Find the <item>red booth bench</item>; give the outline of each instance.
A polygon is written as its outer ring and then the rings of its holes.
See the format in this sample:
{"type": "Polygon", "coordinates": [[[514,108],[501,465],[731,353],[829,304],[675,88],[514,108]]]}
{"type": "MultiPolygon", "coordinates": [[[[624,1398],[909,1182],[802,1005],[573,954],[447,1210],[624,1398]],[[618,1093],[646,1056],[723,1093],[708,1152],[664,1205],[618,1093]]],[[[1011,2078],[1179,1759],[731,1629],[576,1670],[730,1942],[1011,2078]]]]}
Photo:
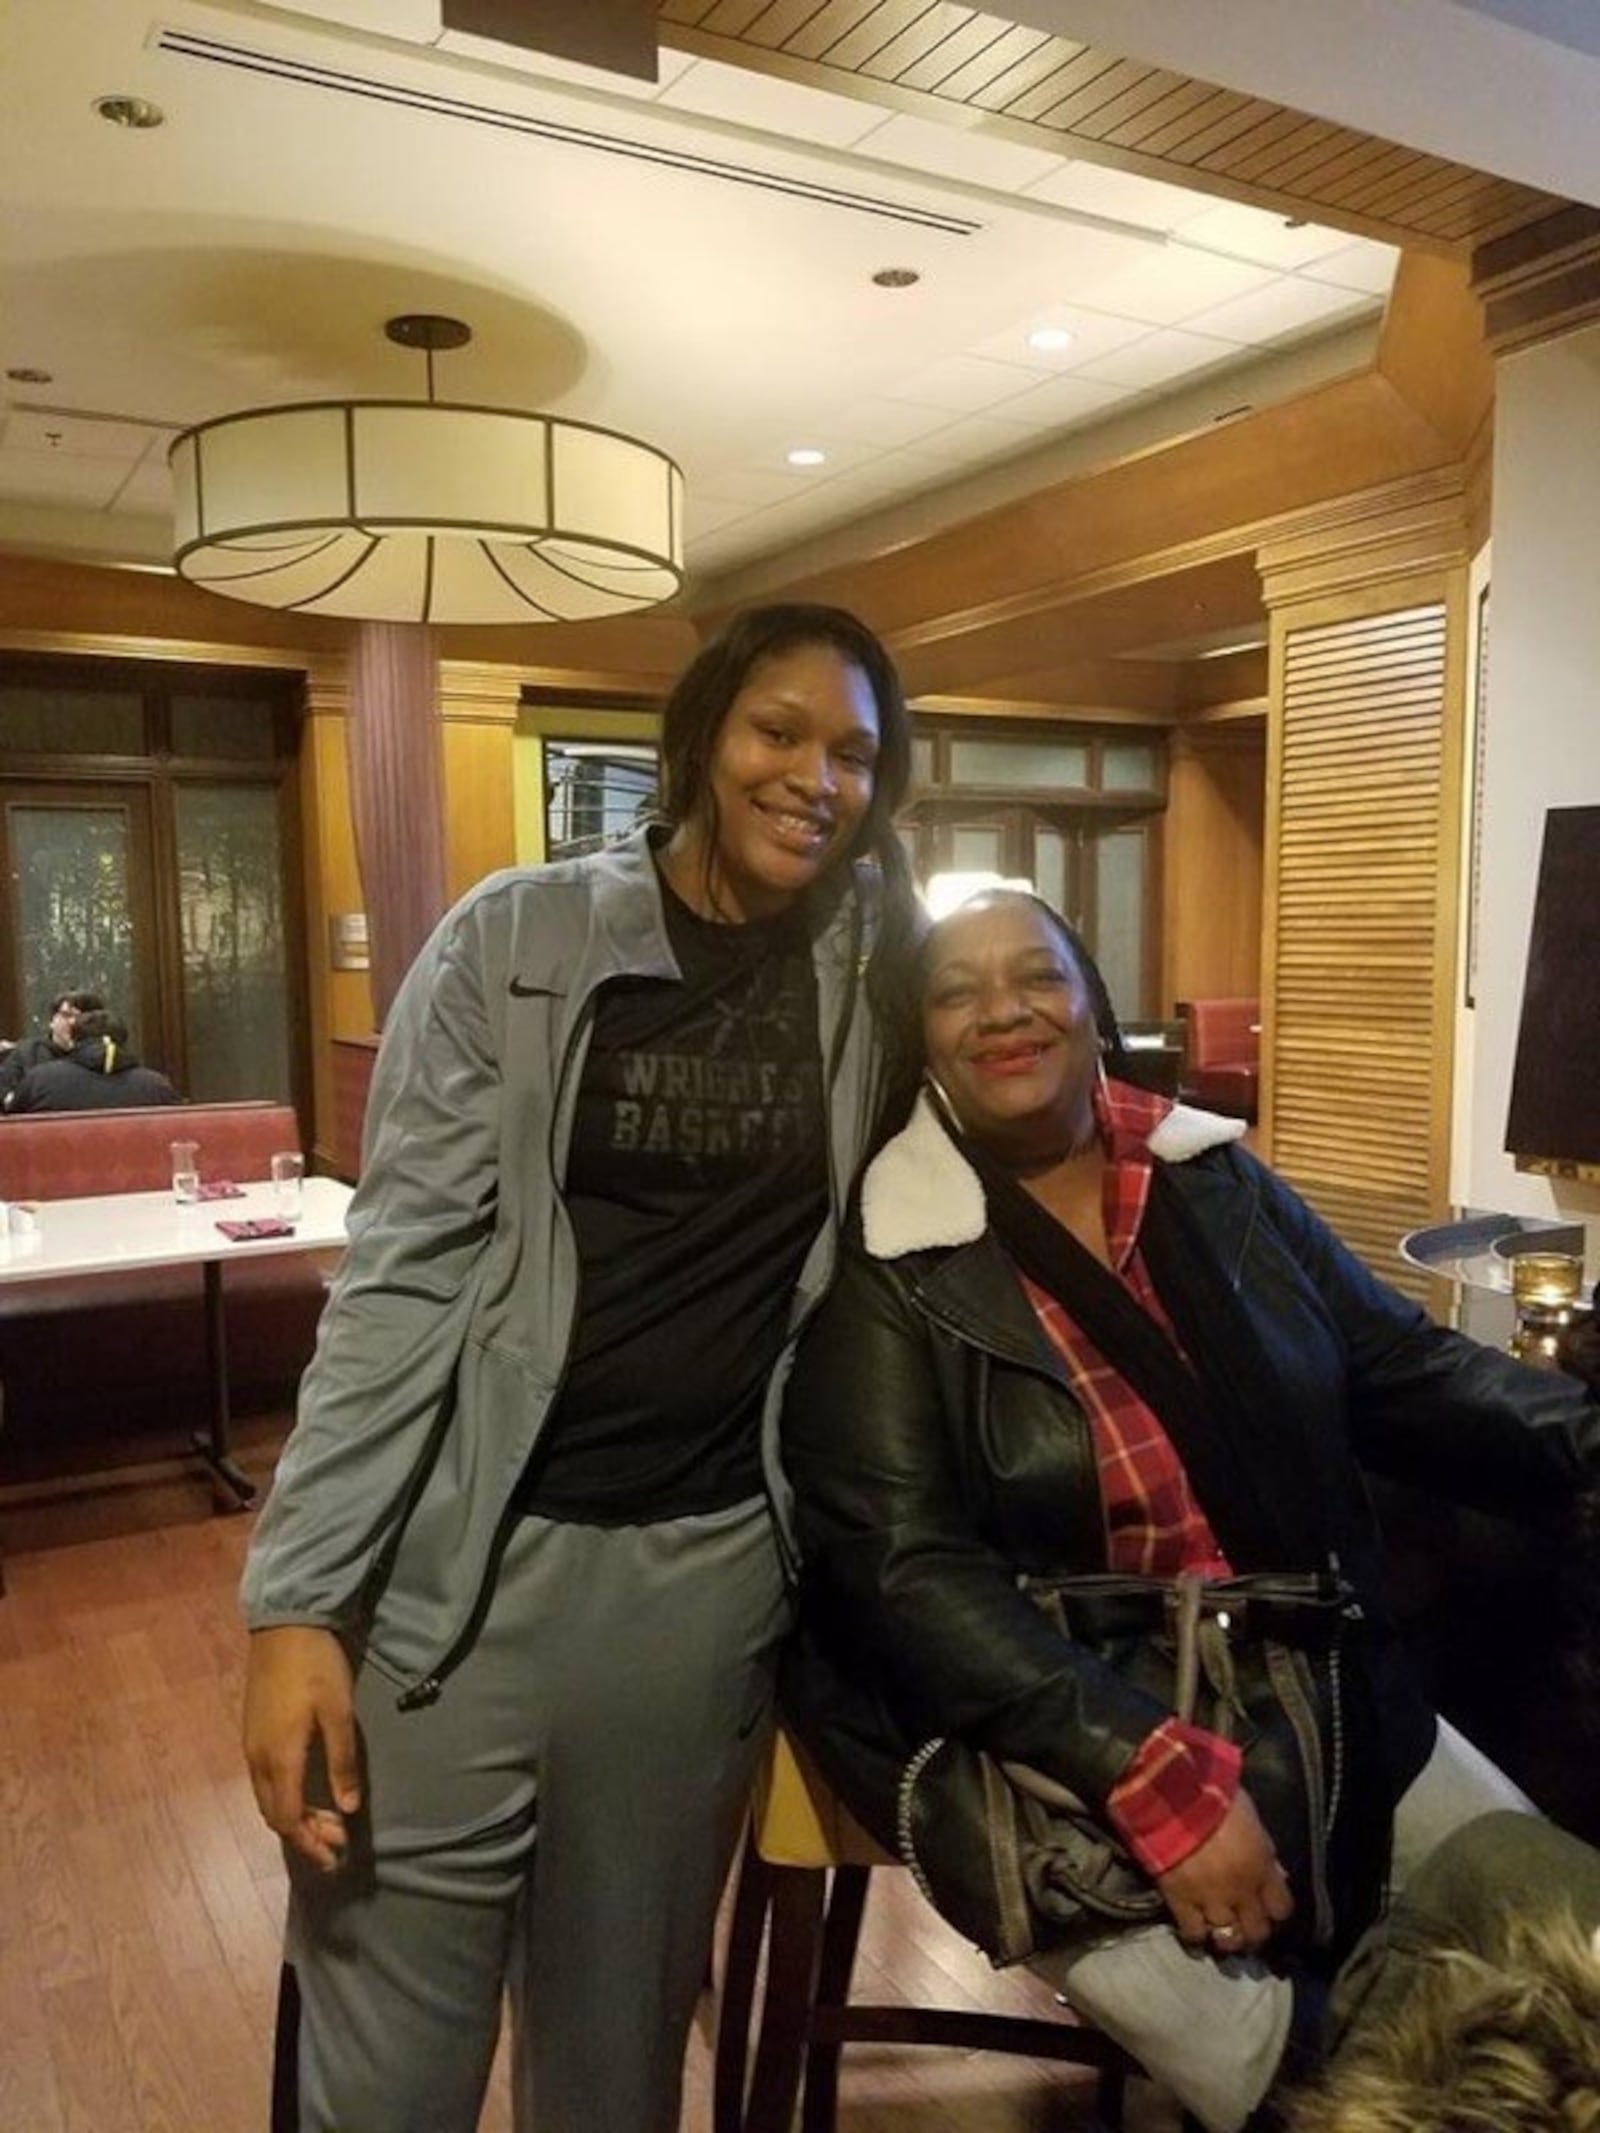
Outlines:
{"type": "MultiPolygon", "coordinates": [[[[102,1445],[107,1422],[126,1424],[132,1441],[141,1427],[172,1425],[203,1410],[207,1397],[207,1356],[202,1286],[196,1268],[179,1266],[0,1286],[0,1379],[5,1389],[6,1435],[0,1439],[0,1480],[30,1479],[71,1466],[74,1419],[96,1418],[102,1445]]],[[[120,1192],[170,1190],[172,1141],[194,1140],[203,1179],[248,1182],[268,1178],[272,1153],[301,1147],[297,1116],[289,1105],[259,1101],[0,1117],[0,1201],[44,1201],[120,1192]]],[[[316,1253],[252,1258],[231,1267],[224,1291],[229,1377],[236,1407],[285,1404],[310,1356],[326,1288],[326,1266],[316,1253]]]]}
{"type": "Polygon", "coordinates": [[[1178,1011],[1185,1027],[1184,1093],[1199,1105],[1254,1121],[1258,1105],[1260,1001],[1255,998],[1208,998],[1179,1003],[1178,1011]]]}

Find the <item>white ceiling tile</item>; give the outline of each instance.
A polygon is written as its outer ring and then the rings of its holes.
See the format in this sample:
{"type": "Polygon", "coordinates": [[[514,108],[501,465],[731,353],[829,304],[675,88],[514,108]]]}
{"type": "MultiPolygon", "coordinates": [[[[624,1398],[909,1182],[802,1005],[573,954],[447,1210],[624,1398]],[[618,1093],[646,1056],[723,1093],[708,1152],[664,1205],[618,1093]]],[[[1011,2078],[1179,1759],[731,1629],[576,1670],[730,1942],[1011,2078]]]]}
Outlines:
{"type": "Polygon", "coordinates": [[[1006,404],[1005,420],[1038,430],[1063,428],[1094,417],[1127,398],[1136,388],[1070,374],[1047,381],[1006,404]]]}
{"type": "Polygon", "coordinates": [[[1193,316],[1187,323],[1193,330],[1241,343],[1255,345],[1343,317],[1352,319],[1374,308],[1374,299],[1355,291],[1288,275],[1258,290],[1193,316]]]}
{"type": "Polygon", "coordinates": [[[685,507],[685,528],[687,541],[694,542],[723,526],[734,523],[750,514],[750,506],[741,503],[709,499],[691,486],[687,489],[685,507]]]}
{"type": "Polygon", "coordinates": [[[949,423],[948,409],[889,398],[873,398],[853,403],[829,413],[824,426],[835,439],[872,446],[885,453],[949,423]]]}
{"type": "Polygon", "coordinates": [[[709,462],[689,473],[690,487],[705,496],[721,500],[761,504],[799,493],[823,481],[835,479],[882,456],[886,447],[880,442],[841,438],[826,421],[796,420],[765,450],[756,455],[709,462]],[[789,448],[820,449],[826,456],[821,464],[793,467],[786,461],[789,448]]]}
{"type": "Polygon", "coordinates": [[[944,124],[899,113],[876,125],[873,131],[853,144],[856,152],[968,184],[1017,193],[1065,165],[1062,156],[951,124],[944,124]]]}
{"type": "Polygon", "coordinates": [[[746,560],[764,544],[751,539],[743,528],[725,530],[696,541],[688,559],[694,569],[708,574],[722,571],[746,560]]]}
{"type": "Polygon", "coordinates": [[[7,449],[62,453],[69,456],[114,460],[128,466],[144,456],[153,434],[143,425],[128,422],[83,420],[27,408],[13,408],[5,415],[0,437],[7,449]]]}
{"type": "Polygon", "coordinates": [[[955,355],[896,381],[893,397],[956,411],[978,411],[999,404],[1032,384],[1032,373],[1019,367],[974,356],[955,355]]]}
{"type": "Polygon", "coordinates": [[[1158,325],[1177,324],[1204,310],[1265,285],[1272,278],[1269,269],[1183,246],[1182,242],[1170,242],[1162,251],[1144,254],[1139,260],[1084,288],[1081,295],[1097,309],[1158,325]]]}
{"type": "Polygon", "coordinates": [[[683,72],[654,99],[661,106],[734,122],[756,130],[775,133],[793,142],[846,149],[881,123],[881,112],[868,103],[704,58],[683,72]]]}
{"type": "Polygon", "coordinates": [[[854,494],[864,503],[870,502],[874,508],[882,508],[929,487],[945,484],[958,477],[960,467],[949,460],[941,460],[921,452],[908,451],[892,454],[892,459],[881,461],[854,478],[854,494]]]}
{"type": "Polygon", "coordinates": [[[94,459],[55,452],[0,448],[0,495],[21,500],[71,504],[103,509],[109,504],[126,477],[126,464],[110,459],[94,459]]]}
{"type": "MultiPolygon", "coordinates": [[[[384,0],[382,28],[386,36],[430,44],[439,34],[440,0],[384,0]]],[[[374,26],[372,0],[274,0],[281,11],[307,17],[319,23],[369,31],[374,26]]]]}
{"type": "Polygon", "coordinates": [[[1035,432],[1027,426],[980,414],[966,416],[918,442],[915,449],[918,454],[940,462],[968,465],[978,460],[1003,460],[1032,447],[1037,441],[1035,432]]]}
{"type": "Polygon", "coordinates": [[[1238,361],[1241,352],[1234,343],[1169,328],[1149,335],[1145,339],[1086,366],[1083,375],[1115,384],[1142,389],[1168,384],[1190,372],[1197,372],[1221,361],[1238,361]]]}
{"type": "Polygon", "coordinates": [[[1204,206],[1194,218],[1181,223],[1178,233],[1184,242],[1249,260],[1288,272],[1344,248],[1349,242],[1348,234],[1277,213],[1231,201],[1204,206]]]}
{"type": "Polygon", "coordinates": [[[796,421],[776,451],[775,458],[786,472],[812,478],[835,478],[880,456],[888,447],[879,440],[843,437],[828,418],[814,421],[796,421]],[[820,467],[793,469],[787,466],[786,452],[793,447],[821,449],[826,456],[820,467]]]}
{"type": "Polygon", "coordinates": [[[1194,214],[1209,197],[1179,187],[1093,163],[1077,162],[1030,185],[1027,197],[1155,230],[1170,230],[1194,214]]]}
{"type": "Polygon", "coordinates": [[[1000,334],[993,335],[966,350],[971,355],[1014,364],[1046,376],[1061,374],[1100,354],[1107,353],[1145,335],[1150,330],[1147,322],[1118,317],[1071,304],[1055,304],[1031,313],[1000,334]],[[1029,346],[1028,333],[1046,327],[1061,327],[1073,335],[1072,343],[1061,351],[1040,351],[1029,346]]]}
{"type": "Polygon", "coordinates": [[[767,505],[790,495],[807,480],[805,471],[780,466],[723,466],[698,477],[692,469],[687,471],[686,484],[689,493],[712,505],[732,504],[748,510],[767,505]]]}
{"type": "MultiPolygon", "coordinates": [[[[437,49],[460,57],[524,73],[555,83],[594,90],[602,94],[648,100],[656,98],[695,63],[692,55],[664,46],[658,48],[657,78],[650,81],[524,49],[467,32],[447,31],[438,36],[437,49]]],[[[362,28],[370,27],[372,0],[359,0],[356,14],[362,28]]],[[[426,0],[437,24],[438,0],[426,0]]]]}
{"type": "Polygon", "coordinates": [[[173,506],[173,490],[170,471],[164,457],[141,462],[125,479],[112,498],[112,507],[118,514],[169,515],[173,506]]]}
{"type": "Polygon", "coordinates": [[[1359,239],[1305,269],[1308,278],[1379,296],[1387,296],[1400,257],[1397,248],[1367,239],[1359,239]]]}

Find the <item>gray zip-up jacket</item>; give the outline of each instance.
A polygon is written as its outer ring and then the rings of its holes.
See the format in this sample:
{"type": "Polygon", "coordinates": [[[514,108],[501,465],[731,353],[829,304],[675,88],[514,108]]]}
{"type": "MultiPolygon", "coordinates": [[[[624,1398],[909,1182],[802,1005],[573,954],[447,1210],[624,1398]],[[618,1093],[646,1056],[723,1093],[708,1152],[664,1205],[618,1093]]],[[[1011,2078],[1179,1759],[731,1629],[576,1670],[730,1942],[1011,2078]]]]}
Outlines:
{"type": "MultiPolygon", "coordinates": [[[[575,1319],[580,1268],[561,1188],[598,987],[616,976],[679,978],[645,832],[583,859],[492,875],[453,907],[419,955],[394,1004],[371,1084],[361,1180],[350,1210],[348,1250],[324,1315],[293,1430],[251,1546],[242,1592],[249,1626],[318,1625],[364,1641],[370,1657],[417,1701],[430,1697],[469,1630],[513,1491],[560,1389],[575,1319]]],[[[807,1255],[790,1312],[790,1337],[767,1389],[763,1457],[780,1529],[788,1541],[788,1494],[778,1461],[777,1413],[795,1335],[832,1277],[839,1213],[865,1153],[881,1093],[880,1052],[860,981],[875,929],[876,870],[859,862],[814,942],[828,1134],[831,1214],[807,1255]]]]}

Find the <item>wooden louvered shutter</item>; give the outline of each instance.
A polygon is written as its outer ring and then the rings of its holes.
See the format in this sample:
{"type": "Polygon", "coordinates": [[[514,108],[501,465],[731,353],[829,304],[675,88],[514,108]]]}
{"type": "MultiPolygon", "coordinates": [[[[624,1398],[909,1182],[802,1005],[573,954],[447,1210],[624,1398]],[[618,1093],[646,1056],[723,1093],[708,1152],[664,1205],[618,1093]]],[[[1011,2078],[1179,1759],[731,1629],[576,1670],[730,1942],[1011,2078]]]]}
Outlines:
{"type": "Polygon", "coordinates": [[[1268,1094],[1271,1160],[1354,1250],[1385,1278],[1421,1296],[1428,1290],[1396,1257],[1397,1238],[1441,1213],[1447,1174],[1456,852],[1450,606],[1443,600],[1297,624],[1292,609],[1280,616],[1267,951],[1271,1053],[1268,1094]]]}

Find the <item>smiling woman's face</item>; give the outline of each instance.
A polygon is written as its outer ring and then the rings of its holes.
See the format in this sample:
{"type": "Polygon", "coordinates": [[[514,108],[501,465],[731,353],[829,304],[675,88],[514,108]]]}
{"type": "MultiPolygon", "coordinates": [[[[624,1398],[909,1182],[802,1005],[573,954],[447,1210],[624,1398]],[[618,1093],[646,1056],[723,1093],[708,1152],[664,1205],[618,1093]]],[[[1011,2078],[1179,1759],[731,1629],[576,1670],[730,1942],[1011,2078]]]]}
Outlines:
{"type": "Polygon", "coordinates": [[[705,806],[675,834],[663,863],[676,891],[703,913],[738,922],[773,916],[801,895],[847,855],[872,802],[879,746],[879,714],[867,675],[829,643],[803,643],[758,660],[727,710],[711,756],[705,806]]]}
{"type": "Polygon", "coordinates": [[[965,1130],[979,1141],[1057,1151],[1080,1144],[1092,1127],[1091,1097],[1099,1042],[1089,991],[1072,951],[1045,911],[1022,897],[981,898],[944,920],[929,938],[922,1001],[927,1063],[965,1130]]]}

